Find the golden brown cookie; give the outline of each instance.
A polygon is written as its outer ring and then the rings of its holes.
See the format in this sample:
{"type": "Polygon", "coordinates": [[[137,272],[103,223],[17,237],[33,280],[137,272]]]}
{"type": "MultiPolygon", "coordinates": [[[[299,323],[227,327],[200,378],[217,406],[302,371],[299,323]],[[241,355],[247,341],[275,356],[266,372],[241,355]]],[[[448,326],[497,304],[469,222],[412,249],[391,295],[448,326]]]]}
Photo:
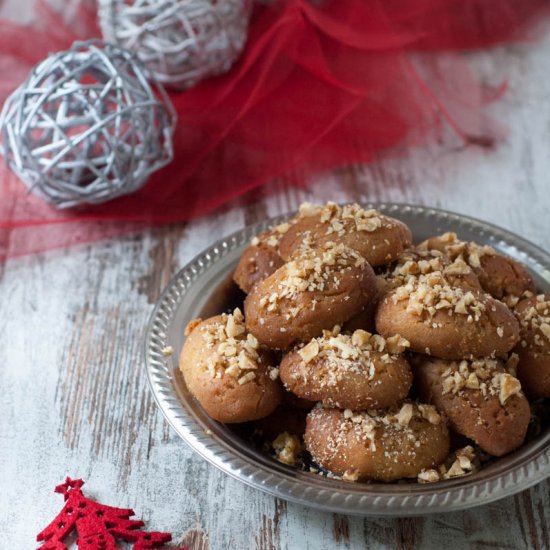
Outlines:
{"type": "Polygon", "coordinates": [[[199,402],[208,415],[222,423],[235,423],[255,420],[269,415],[280,403],[282,395],[280,383],[277,379],[278,372],[269,353],[262,349],[254,336],[246,332],[242,313],[237,308],[232,314],[216,316],[206,320],[190,324],[186,339],[180,355],[179,366],[188,389],[199,402]]]}
{"type": "Polygon", "coordinates": [[[357,253],[342,245],[327,244],[319,248],[307,251],[301,256],[285,264],[266,279],[255,285],[247,297],[244,304],[247,329],[263,344],[271,348],[286,349],[299,342],[306,342],[322,333],[322,329],[330,329],[336,324],[341,324],[363,310],[376,295],[376,278],[370,265],[357,253]]]}
{"type": "Polygon", "coordinates": [[[485,359],[470,361],[448,361],[426,358],[421,358],[415,363],[414,374],[415,386],[421,399],[434,405],[447,416],[450,428],[472,439],[486,452],[495,456],[502,456],[516,449],[523,444],[530,418],[530,406],[522,391],[520,382],[507,371],[503,362],[495,359],[485,359]]]}
{"type": "Polygon", "coordinates": [[[410,229],[404,224],[373,209],[365,209],[356,204],[340,206],[332,202],[322,206],[305,203],[300,208],[300,213],[296,221],[281,238],[279,248],[281,257],[285,260],[289,260],[304,249],[311,248],[330,242],[341,243],[354,250],[364,257],[373,267],[391,262],[405,249],[410,246],[412,239],[410,229]]]}
{"type": "Polygon", "coordinates": [[[326,406],[347,408],[357,411],[375,408],[379,409],[386,408],[404,399],[408,394],[412,381],[412,375],[408,361],[399,354],[408,347],[408,342],[397,336],[387,340],[378,335],[373,335],[363,330],[357,330],[351,335],[340,334],[336,331],[324,331],[324,335],[311,340],[307,345],[299,347],[285,356],[280,366],[280,377],[286,388],[298,396],[313,401],[320,401],[326,406]]]}
{"type": "Polygon", "coordinates": [[[445,253],[452,260],[461,259],[473,269],[476,274],[483,289],[497,299],[501,299],[509,295],[520,296],[526,291],[535,291],[533,278],[524,266],[517,261],[496,251],[491,247],[486,245],[482,246],[472,242],[460,241],[455,233],[446,233],[442,235],[426,240],[418,246],[418,250],[438,250],[445,253]]]}
{"type": "Polygon", "coordinates": [[[445,459],[449,452],[449,435],[445,422],[432,406],[407,402],[384,412],[367,411],[359,413],[348,410],[316,408],[309,412],[304,439],[306,447],[317,464],[349,481],[370,480],[390,481],[409,477],[416,477],[422,470],[435,467],[445,459]]]}
{"type": "Polygon", "coordinates": [[[279,239],[282,234],[280,227],[286,228],[288,224],[268,230],[262,233],[253,239],[250,245],[245,249],[233,274],[233,279],[238,286],[246,293],[250,292],[251,288],[257,283],[273,273],[284,263],[278,252],[278,247],[279,239]]]}
{"type": "Polygon", "coordinates": [[[379,304],[376,316],[376,328],[379,333],[387,337],[398,333],[408,340],[412,351],[446,359],[478,358],[492,356],[503,356],[512,349],[519,339],[519,326],[514,316],[504,304],[483,293],[450,286],[440,273],[433,273],[410,280],[408,284],[397,288],[388,294],[379,304]]]}
{"type": "Polygon", "coordinates": [[[538,295],[519,301],[514,310],[520,325],[520,341],[514,351],[519,355],[519,362],[517,368],[517,375],[526,394],[532,398],[545,398],[550,397],[550,295],[538,295]]]}

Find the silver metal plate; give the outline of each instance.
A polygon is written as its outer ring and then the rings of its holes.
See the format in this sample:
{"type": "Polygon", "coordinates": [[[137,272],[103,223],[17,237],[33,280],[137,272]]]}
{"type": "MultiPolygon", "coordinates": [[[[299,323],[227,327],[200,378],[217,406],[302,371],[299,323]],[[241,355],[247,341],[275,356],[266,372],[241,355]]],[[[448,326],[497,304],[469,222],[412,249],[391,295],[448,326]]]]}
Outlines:
{"type": "MultiPolygon", "coordinates": [[[[163,293],[152,314],[145,343],[145,354],[148,379],[156,402],[170,424],[186,443],[202,457],[226,473],[251,486],[281,498],[331,512],[368,516],[405,516],[463,509],[491,502],[526,489],[550,476],[550,426],[545,426],[541,435],[513,453],[490,464],[478,472],[466,477],[429,484],[348,483],[324,477],[284,465],[260,452],[228,427],[211,420],[188,392],[178,368],[178,356],[184,341],[183,329],[189,321],[198,317],[206,318],[231,308],[239,298],[239,292],[230,280],[241,253],[255,234],[291,216],[277,217],[239,231],[215,244],[199,255],[175,276],[163,293]],[[175,352],[167,358],[162,352],[169,345],[175,352]]],[[[403,221],[411,228],[416,242],[445,231],[455,231],[461,239],[488,245],[519,260],[530,269],[540,290],[550,294],[550,255],[522,238],[495,226],[467,217],[436,209],[410,205],[386,204],[366,204],[403,221]]]]}

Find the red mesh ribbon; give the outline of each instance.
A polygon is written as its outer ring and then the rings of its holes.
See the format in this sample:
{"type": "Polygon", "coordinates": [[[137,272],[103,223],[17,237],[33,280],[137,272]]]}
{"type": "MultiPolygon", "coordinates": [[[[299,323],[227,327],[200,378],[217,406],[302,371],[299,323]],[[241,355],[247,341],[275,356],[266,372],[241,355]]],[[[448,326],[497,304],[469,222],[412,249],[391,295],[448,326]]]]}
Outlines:
{"type": "MultiPolygon", "coordinates": [[[[528,25],[545,11],[546,0],[336,0],[311,3],[301,0],[255,6],[248,43],[240,60],[228,74],[207,81],[186,92],[170,93],[180,120],[174,137],[175,161],[158,173],[139,192],[102,205],[71,211],[57,211],[33,195],[4,168],[0,169],[0,255],[9,256],[105,236],[124,229],[120,222],[158,223],[179,222],[210,211],[223,203],[284,175],[286,181],[300,183],[313,171],[371,160],[373,155],[397,145],[416,144],[444,122],[465,142],[490,146],[498,130],[482,113],[483,104],[500,94],[502,87],[487,93],[472,78],[461,56],[447,52],[480,47],[525,38],[528,25]]],[[[4,96],[22,80],[28,69],[42,58],[44,52],[65,49],[76,39],[98,36],[94,7],[84,3],[70,16],[63,17],[40,0],[33,29],[0,21],[0,65],[5,76],[0,91],[4,96]]]]}

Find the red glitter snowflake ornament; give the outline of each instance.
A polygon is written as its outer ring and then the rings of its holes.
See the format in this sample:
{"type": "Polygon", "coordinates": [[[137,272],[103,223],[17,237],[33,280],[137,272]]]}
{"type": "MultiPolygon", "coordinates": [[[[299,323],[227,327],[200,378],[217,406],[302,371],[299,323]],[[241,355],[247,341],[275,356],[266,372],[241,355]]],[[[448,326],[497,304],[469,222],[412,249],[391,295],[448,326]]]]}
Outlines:
{"type": "MultiPolygon", "coordinates": [[[[117,508],[101,504],[85,497],[80,488],[85,483],[80,479],[74,480],[67,478],[65,483],[55,487],[55,492],[63,494],[66,502],[62,510],[54,520],[41,532],[37,536],[37,541],[45,541],[38,550],[69,550],[63,541],[72,532],[76,529],[78,550],[116,550],[120,548],[116,543],[117,539],[133,544],[133,550],[144,550],[154,548],[167,548],[163,545],[172,539],[170,533],[148,532],[138,530],[145,525],[142,521],[128,519],[135,514],[132,509],[117,508]]],[[[182,548],[173,550],[187,550],[182,548]]]]}

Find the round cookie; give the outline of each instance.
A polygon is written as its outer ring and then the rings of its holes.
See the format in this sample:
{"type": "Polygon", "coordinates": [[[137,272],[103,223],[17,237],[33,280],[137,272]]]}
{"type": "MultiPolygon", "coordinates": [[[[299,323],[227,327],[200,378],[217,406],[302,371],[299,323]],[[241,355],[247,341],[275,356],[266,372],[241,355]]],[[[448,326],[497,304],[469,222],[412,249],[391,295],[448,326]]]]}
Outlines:
{"type": "Polygon", "coordinates": [[[287,349],[297,342],[306,342],[320,334],[324,330],[344,322],[363,310],[376,295],[376,278],[370,265],[357,253],[342,245],[327,244],[317,249],[307,250],[304,254],[285,264],[274,273],[253,287],[244,304],[247,329],[262,343],[272,348],[287,349]]]}
{"type": "Polygon", "coordinates": [[[199,402],[209,416],[220,422],[227,423],[236,423],[254,420],[267,416],[279,405],[282,397],[282,390],[277,378],[277,370],[269,353],[262,349],[254,336],[246,333],[242,313],[237,308],[232,314],[216,316],[203,321],[198,320],[190,324],[186,330],[187,337],[180,355],[179,366],[188,389],[199,402]]]}
{"type": "Polygon", "coordinates": [[[526,291],[535,291],[534,280],[524,266],[514,259],[499,253],[489,246],[481,246],[473,242],[460,241],[455,233],[446,233],[442,235],[426,240],[418,246],[418,250],[437,250],[443,252],[452,260],[460,259],[469,265],[475,272],[483,289],[497,299],[501,299],[509,295],[520,296],[526,291]]]}
{"type": "Polygon", "coordinates": [[[415,363],[414,374],[415,386],[421,399],[433,404],[448,418],[450,428],[474,441],[486,452],[495,456],[502,456],[516,449],[523,444],[530,419],[530,405],[521,390],[521,385],[517,378],[508,373],[503,362],[495,359],[486,359],[470,361],[448,361],[424,358],[415,363]]]}
{"type": "Polygon", "coordinates": [[[525,392],[530,398],[550,398],[550,295],[538,295],[519,301],[513,310],[520,324],[520,341],[514,351],[518,354],[519,360],[517,367],[517,376],[520,381],[525,392]]]}
{"type": "Polygon", "coordinates": [[[329,201],[324,207],[306,203],[301,206],[299,215],[295,222],[281,238],[279,248],[281,257],[287,261],[305,249],[312,248],[330,242],[341,243],[361,254],[372,266],[381,265],[392,261],[412,243],[412,235],[409,228],[400,221],[384,215],[373,209],[367,210],[356,204],[341,206],[329,201]]]}
{"type": "Polygon", "coordinates": [[[336,331],[327,331],[321,336],[287,354],[283,359],[280,366],[280,377],[286,388],[298,396],[313,401],[321,401],[325,406],[332,407],[347,408],[357,411],[374,408],[379,409],[390,407],[407,396],[412,383],[412,375],[410,367],[405,358],[399,355],[409,344],[398,336],[386,340],[378,335],[373,335],[363,330],[357,330],[351,335],[340,334],[336,331]]]}
{"type": "Polygon", "coordinates": [[[263,232],[253,239],[250,245],[245,249],[233,274],[233,280],[245,293],[249,293],[253,286],[273,273],[284,263],[278,252],[278,245],[282,232],[281,227],[284,229],[288,224],[263,232]]]}
{"type": "Polygon", "coordinates": [[[519,326],[514,316],[504,304],[488,295],[449,285],[439,272],[411,279],[407,285],[399,287],[386,295],[379,305],[376,315],[376,328],[379,333],[387,337],[398,333],[408,340],[412,351],[446,359],[478,358],[492,356],[503,356],[512,349],[519,339],[519,326]]]}
{"type": "Polygon", "coordinates": [[[395,407],[385,412],[368,411],[359,413],[348,410],[315,408],[308,415],[304,439],[306,447],[317,464],[347,480],[370,480],[391,481],[399,479],[416,477],[422,470],[435,467],[445,460],[449,452],[449,435],[445,422],[432,406],[406,402],[400,407],[395,407]]]}

